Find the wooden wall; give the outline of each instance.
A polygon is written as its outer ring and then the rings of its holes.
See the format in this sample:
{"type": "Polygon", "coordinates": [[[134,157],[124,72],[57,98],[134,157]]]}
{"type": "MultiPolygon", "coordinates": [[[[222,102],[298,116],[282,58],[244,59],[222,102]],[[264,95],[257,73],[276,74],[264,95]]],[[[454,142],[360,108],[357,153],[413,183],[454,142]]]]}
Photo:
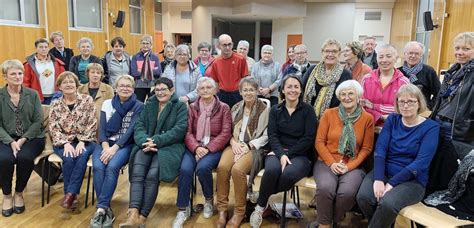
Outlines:
{"type": "Polygon", "coordinates": [[[405,44],[410,41],[415,40],[416,24],[416,17],[418,5],[418,0],[396,0],[393,8],[392,15],[390,43],[396,47],[399,53],[401,59],[401,63],[403,63],[403,49],[405,44]]]}
{"type": "MultiPolygon", "coordinates": [[[[142,34],[131,34],[129,22],[130,18],[128,1],[122,0],[102,0],[102,13],[103,27],[102,31],[83,31],[69,28],[68,19],[68,0],[43,0],[39,0],[40,27],[34,27],[3,25],[0,25],[0,44],[2,44],[0,55],[0,62],[9,59],[15,58],[25,62],[25,57],[35,52],[34,41],[41,37],[49,37],[49,34],[54,31],[60,31],[64,34],[66,47],[73,48],[77,55],[79,51],[76,46],[77,41],[82,37],[88,37],[92,39],[94,46],[93,54],[102,57],[106,51],[111,49],[108,41],[117,36],[122,36],[127,44],[125,50],[132,55],[139,51],[140,42],[141,35],[146,34],[154,35],[154,5],[156,0],[142,0],[142,34]],[[125,11],[125,22],[123,28],[117,28],[112,25],[116,18],[118,10],[125,11]]],[[[153,50],[160,51],[163,47],[153,47],[153,50]]],[[[49,47],[53,47],[52,42],[49,47]]]]}

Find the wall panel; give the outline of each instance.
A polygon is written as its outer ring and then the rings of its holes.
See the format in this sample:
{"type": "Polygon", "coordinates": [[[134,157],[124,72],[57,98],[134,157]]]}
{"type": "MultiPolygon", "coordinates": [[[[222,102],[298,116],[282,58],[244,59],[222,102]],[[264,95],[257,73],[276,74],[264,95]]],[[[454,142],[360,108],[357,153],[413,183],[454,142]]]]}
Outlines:
{"type": "Polygon", "coordinates": [[[403,49],[405,44],[410,41],[415,40],[416,24],[416,16],[417,12],[418,0],[413,1],[411,0],[397,0],[394,5],[392,13],[391,31],[390,38],[390,44],[394,45],[397,49],[401,58],[401,62],[403,62],[403,49]]]}

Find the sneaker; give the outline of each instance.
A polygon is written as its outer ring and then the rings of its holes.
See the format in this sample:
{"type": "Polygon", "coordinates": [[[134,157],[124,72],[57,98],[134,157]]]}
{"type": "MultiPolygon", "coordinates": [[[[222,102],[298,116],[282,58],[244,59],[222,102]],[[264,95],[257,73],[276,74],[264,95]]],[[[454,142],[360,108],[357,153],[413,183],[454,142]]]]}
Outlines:
{"type": "Polygon", "coordinates": [[[190,216],[190,207],[186,207],[186,210],[182,210],[178,211],[178,212],[173,222],[172,227],[173,228],[182,228],[184,223],[190,216]]]}
{"type": "Polygon", "coordinates": [[[106,215],[105,212],[101,211],[100,212],[96,212],[93,218],[91,219],[90,224],[90,228],[102,228],[106,215]]]}
{"type": "Polygon", "coordinates": [[[213,215],[213,200],[206,200],[204,204],[203,215],[203,217],[207,219],[212,217],[213,215]]]}
{"type": "Polygon", "coordinates": [[[111,208],[107,208],[106,211],[105,219],[103,223],[103,228],[112,228],[113,226],[113,222],[115,221],[115,217],[113,212],[111,208]]]}
{"type": "Polygon", "coordinates": [[[260,227],[261,224],[263,219],[262,216],[263,213],[265,208],[261,207],[257,205],[255,208],[254,212],[252,213],[250,217],[250,221],[249,221],[252,228],[256,228],[260,227]]]}

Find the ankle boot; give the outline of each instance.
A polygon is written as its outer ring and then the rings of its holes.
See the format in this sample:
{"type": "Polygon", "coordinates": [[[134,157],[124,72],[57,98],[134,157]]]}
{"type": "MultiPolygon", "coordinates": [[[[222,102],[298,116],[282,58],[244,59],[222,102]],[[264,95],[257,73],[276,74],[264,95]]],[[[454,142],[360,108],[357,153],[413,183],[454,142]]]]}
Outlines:
{"type": "Polygon", "coordinates": [[[144,215],[139,215],[138,221],[138,225],[141,227],[145,227],[144,226],[146,223],[147,217],[143,216],[144,215]]]}
{"type": "Polygon", "coordinates": [[[224,228],[226,226],[227,220],[227,211],[219,211],[218,214],[218,219],[216,223],[216,227],[219,228],[224,228]]]}
{"type": "Polygon", "coordinates": [[[245,216],[245,215],[234,214],[227,224],[226,227],[227,228],[236,228],[240,227],[240,225],[245,216]]]}
{"type": "Polygon", "coordinates": [[[121,227],[135,227],[139,225],[139,212],[137,208],[129,208],[127,212],[127,219],[125,223],[122,223],[118,226],[121,227]]]}

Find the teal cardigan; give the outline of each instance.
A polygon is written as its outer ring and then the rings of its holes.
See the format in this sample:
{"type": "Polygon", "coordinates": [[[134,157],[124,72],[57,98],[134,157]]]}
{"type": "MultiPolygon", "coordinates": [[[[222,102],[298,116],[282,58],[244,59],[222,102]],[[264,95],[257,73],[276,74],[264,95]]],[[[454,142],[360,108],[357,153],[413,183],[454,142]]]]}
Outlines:
{"type": "MultiPolygon", "coordinates": [[[[24,134],[21,136],[29,140],[33,138],[44,138],[43,119],[43,113],[41,103],[37,92],[29,88],[22,86],[21,97],[19,104],[21,121],[25,130],[24,134]]],[[[7,145],[8,145],[15,140],[11,137],[16,135],[16,125],[14,107],[9,94],[7,91],[7,86],[0,89],[0,141],[7,145]]]]}
{"type": "Polygon", "coordinates": [[[129,168],[129,173],[133,168],[134,158],[137,151],[143,149],[142,144],[145,143],[147,138],[152,138],[158,149],[157,153],[159,165],[159,181],[172,182],[178,175],[181,162],[185,149],[184,139],[187,129],[188,111],[185,103],[180,102],[177,95],[173,94],[168,103],[162,111],[158,120],[157,117],[159,110],[159,103],[155,95],[150,97],[145,105],[135,126],[134,138],[135,144],[130,157],[129,168]]]}

